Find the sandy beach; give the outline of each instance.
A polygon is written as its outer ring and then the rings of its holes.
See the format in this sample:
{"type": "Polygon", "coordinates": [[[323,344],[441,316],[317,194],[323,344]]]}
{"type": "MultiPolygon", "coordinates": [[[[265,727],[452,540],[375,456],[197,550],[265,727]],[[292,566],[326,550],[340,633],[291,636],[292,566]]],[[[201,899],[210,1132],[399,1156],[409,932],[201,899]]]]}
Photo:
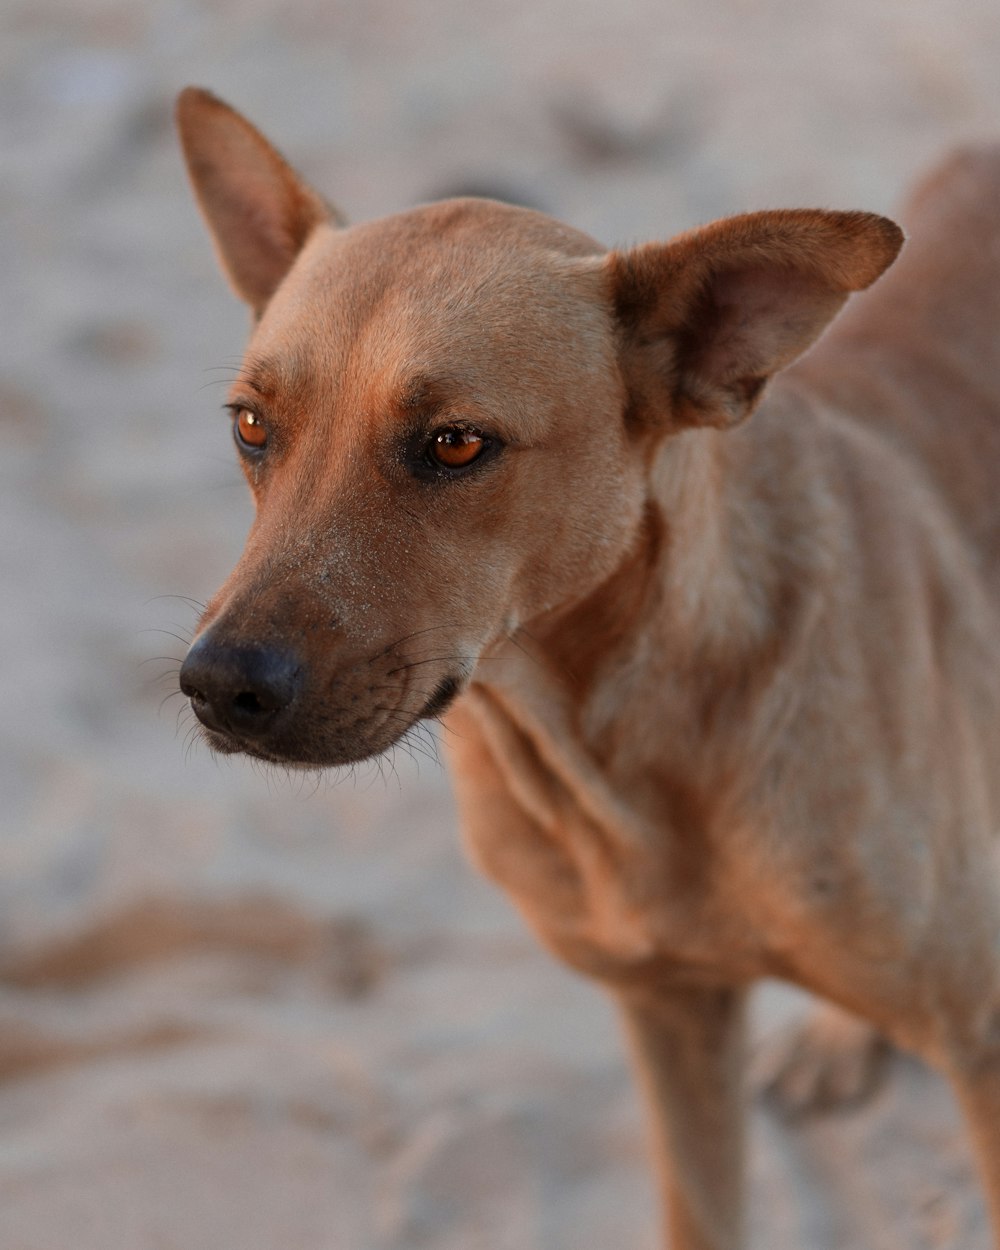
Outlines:
{"type": "MultiPolygon", "coordinates": [[[[211,757],[193,735],[175,676],[198,611],[237,558],[251,511],[220,406],[243,344],[247,317],[223,283],[187,186],[170,122],[174,94],[189,82],[208,86],[251,116],[352,220],[453,193],[482,192],[530,202],[613,244],[660,237],[731,211],[803,204],[892,212],[909,182],[953,144],[1000,135],[1000,10],[993,0],[899,0],[819,6],[782,0],[536,1],[168,0],[0,0],[0,535],[0,1250],[656,1250],[656,1217],[639,1105],[630,1086],[616,1021],[601,994],[540,952],[509,905],[463,861],[446,777],[432,741],[341,777],[302,780],[211,757]]],[[[751,1225],[754,1250],[987,1250],[989,1238],[963,1130],[945,1085],[902,1056],[867,1105],[800,1124],[781,1123],[755,1102],[751,1138],[751,1225]]],[[[769,984],[755,1003],[755,1036],[763,1041],[806,1008],[804,996],[769,984]]]]}

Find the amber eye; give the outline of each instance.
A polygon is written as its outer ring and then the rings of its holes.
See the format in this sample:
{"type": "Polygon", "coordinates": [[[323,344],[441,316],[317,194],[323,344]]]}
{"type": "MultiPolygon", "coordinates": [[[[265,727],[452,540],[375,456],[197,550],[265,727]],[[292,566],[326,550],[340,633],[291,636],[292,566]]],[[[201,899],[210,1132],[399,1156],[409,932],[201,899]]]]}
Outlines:
{"type": "Polygon", "coordinates": [[[243,445],[254,450],[262,449],[266,445],[268,436],[266,428],[260,418],[247,408],[240,408],[236,410],[234,426],[238,441],[243,445]]]}
{"type": "Polygon", "coordinates": [[[451,427],[439,431],[432,439],[429,449],[429,456],[433,463],[447,469],[459,469],[468,466],[480,456],[486,447],[486,439],[475,431],[458,427],[451,427]]]}

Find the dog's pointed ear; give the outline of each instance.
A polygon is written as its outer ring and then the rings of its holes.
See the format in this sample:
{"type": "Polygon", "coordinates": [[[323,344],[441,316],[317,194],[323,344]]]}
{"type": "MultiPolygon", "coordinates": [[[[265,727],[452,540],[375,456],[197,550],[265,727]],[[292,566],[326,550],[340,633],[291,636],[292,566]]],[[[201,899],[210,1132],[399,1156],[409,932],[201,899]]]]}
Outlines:
{"type": "Polygon", "coordinates": [[[302,180],[273,147],[244,117],[206,90],[189,86],[177,97],[176,118],[185,158],[197,200],[215,243],[220,262],[235,291],[259,315],[316,226],[325,221],[342,224],[334,210],[302,180]]]}
{"type": "Polygon", "coordinates": [[[605,260],[622,346],[622,365],[636,410],[675,429],[699,424],[723,428],[737,423],[752,412],[768,379],[795,359],[813,343],[850,294],[871,284],[894,261],[904,237],[893,222],[873,214],[803,210],[760,212],[723,220],[668,241],[610,254],[605,260]]]}

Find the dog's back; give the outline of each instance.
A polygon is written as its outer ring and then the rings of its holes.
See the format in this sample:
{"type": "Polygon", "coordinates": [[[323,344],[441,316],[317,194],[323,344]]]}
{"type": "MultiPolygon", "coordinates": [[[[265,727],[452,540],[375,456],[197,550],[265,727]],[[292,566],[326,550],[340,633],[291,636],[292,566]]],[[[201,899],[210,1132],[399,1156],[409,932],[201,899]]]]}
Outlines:
{"type": "Polygon", "coordinates": [[[992,589],[1000,595],[1000,508],[996,486],[1000,472],[1000,146],[958,151],[919,185],[901,217],[910,237],[898,261],[874,289],[855,299],[814,351],[788,374],[872,429],[882,429],[897,447],[917,457],[975,548],[992,589]]]}

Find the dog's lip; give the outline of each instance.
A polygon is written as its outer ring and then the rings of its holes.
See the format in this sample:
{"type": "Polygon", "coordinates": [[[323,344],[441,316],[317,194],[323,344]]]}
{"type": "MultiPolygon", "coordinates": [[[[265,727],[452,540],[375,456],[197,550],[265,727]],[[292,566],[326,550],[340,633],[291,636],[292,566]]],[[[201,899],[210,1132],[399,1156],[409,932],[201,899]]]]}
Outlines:
{"type": "Polygon", "coordinates": [[[201,730],[203,736],[213,751],[223,754],[249,753],[251,749],[249,744],[243,743],[237,740],[232,736],[218,730],[213,729],[202,723],[201,730]]]}
{"type": "Polygon", "coordinates": [[[433,719],[442,715],[461,692],[462,686],[461,679],[453,675],[448,675],[439,682],[420,715],[417,719],[433,719]]]}
{"type": "MultiPolygon", "coordinates": [[[[456,678],[446,678],[440,683],[423,709],[411,717],[412,721],[390,740],[368,746],[358,743],[363,749],[323,753],[321,742],[316,744],[319,749],[314,754],[299,743],[285,747],[279,735],[273,740],[244,737],[237,732],[201,721],[201,733],[211,749],[219,754],[230,755],[242,754],[264,762],[287,768],[316,769],[344,767],[378,757],[405,736],[406,732],[421,720],[435,718],[441,715],[461,691],[461,684],[456,678]]],[[[303,738],[308,742],[308,733],[303,738]]]]}
{"type": "Polygon", "coordinates": [[[257,760],[286,768],[316,769],[332,765],[274,751],[270,751],[258,742],[242,739],[236,735],[213,729],[203,725],[202,732],[210,748],[219,754],[230,755],[242,754],[257,760]]]}

